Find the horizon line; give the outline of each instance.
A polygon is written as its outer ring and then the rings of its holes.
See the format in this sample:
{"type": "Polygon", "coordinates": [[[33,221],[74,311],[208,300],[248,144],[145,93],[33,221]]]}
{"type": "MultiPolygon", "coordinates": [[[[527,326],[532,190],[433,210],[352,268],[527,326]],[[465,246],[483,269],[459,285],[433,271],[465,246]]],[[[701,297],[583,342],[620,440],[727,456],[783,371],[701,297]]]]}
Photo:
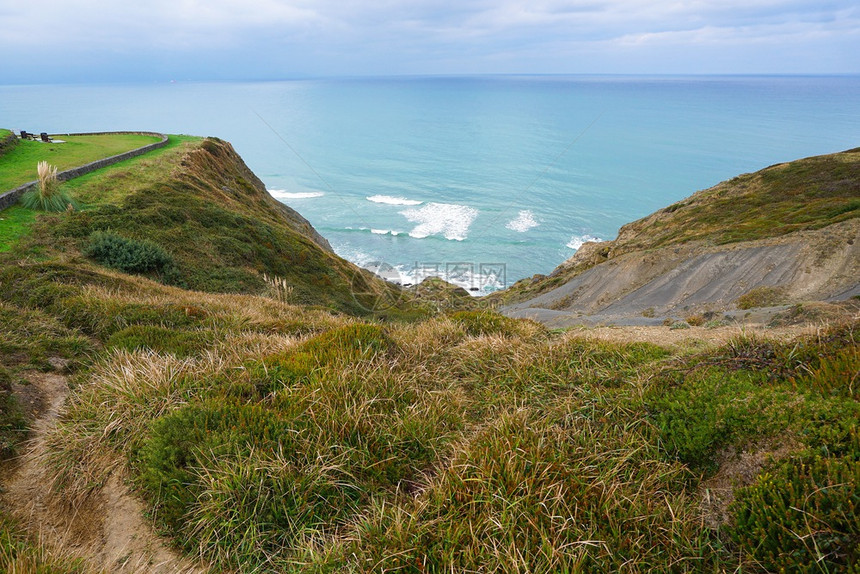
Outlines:
{"type": "Polygon", "coordinates": [[[860,77],[860,72],[828,73],[779,72],[763,73],[660,73],[656,72],[634,73],[581,73],[573,73],[507,72],[505,73],[421,73],[399,74],[325,74],[321,75],[299,74],[293,76],[244,78],[165,78],[129,79],[109,78],[74,81],[65,80],[59,81],[4,82],[0,78],[0,86],[6,87],[51,85],[161,84],[222,83],[269,83],[299,81],[315,81],[338,80],[343,81],[364,80],[427,79],[512,78],[522,77],[529,78],[760,78],[841,78],[860,77]]]}

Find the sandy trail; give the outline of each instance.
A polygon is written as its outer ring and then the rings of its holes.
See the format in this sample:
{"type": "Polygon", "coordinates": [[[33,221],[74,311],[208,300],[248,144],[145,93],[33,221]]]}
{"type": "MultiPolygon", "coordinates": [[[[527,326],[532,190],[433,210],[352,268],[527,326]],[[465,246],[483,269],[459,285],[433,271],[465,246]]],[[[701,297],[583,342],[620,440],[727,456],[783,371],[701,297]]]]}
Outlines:
{"type": "Polygon", "coordinates": [[[721,346],[738,337],[745,336],[752,336],[770,339],[789,340],[802,335],[814,335],[823,328],[815,325],[801,325],[779,328],[769,328],[759,325],[734,325],[714,328],[694,327],[683,329],[673,329],[663,326],[588,327],[574,328],[569,331],[583,337],[619,343],[628,343],[643,342],[656,344],[664,347],[684,349],[696,349],[721,346]]]}
{"type": "Polygon", "coordinates": [[[32,373],[27,376],[30,385],[20,385],[15,391],[23,404],[33,412],[32,435],[25,452],[14,462],[11,471],[3,480],[2,504],[36,537],[54,554],[83,558],[94,571],[128,574],[148,573],[161,574],[202,574],[207,570],[191,563],[167,547],[143,517],[143,506],[128,490],[119,471],[114,471],[105,483],[80,503],[72,504],[52,492],[51,475],[46,464],[47,438],[62,414],[69,389],[66,377],[57,373],[32,373]]]}

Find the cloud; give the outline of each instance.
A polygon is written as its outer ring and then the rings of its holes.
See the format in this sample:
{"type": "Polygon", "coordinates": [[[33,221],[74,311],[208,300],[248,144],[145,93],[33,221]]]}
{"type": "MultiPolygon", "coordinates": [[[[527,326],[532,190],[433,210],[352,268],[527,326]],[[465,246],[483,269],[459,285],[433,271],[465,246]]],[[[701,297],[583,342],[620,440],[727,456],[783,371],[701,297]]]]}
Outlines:
{"type": "MultiPolygon", "coordinates": [[[[854,0],[466,0],[453,3],[448,0],[254,0],[139,0],[133,3],[101,0],[0,0],[4,31],[0,43],[5,54],[20,52],[22,61],[41,62],[46,70],[103,60],[118,68],[124,59],[168,72],[192,67],[200,73],[213,69],[220,58],[222,76],[313,74],[340,74],[522,72],[588,73],[574,56],[592,53],[608,72],[664,72],[662,48],[673,47],[685,50],[684,61],[697,57],[696,50],[719,45],[748,50],[746,65],[739,59],[738,73],[755,69],[788,72],[798,63],[776,61],[774,54],[759,54],[754,47],[764,44],[795,50],[797,42],[806,43],[820,62],[837,62],[843,72],[860,72],[860,62],[843,57],[855,48],[860,54],[860,9],[854,0]],[[626,64],[635,61],[640,68],[631,71],[626,64]],[[536,61],[549,68],[534,69],[536,61]]],[[[698,54],[705,66],[708,51],[698,54]]]]}

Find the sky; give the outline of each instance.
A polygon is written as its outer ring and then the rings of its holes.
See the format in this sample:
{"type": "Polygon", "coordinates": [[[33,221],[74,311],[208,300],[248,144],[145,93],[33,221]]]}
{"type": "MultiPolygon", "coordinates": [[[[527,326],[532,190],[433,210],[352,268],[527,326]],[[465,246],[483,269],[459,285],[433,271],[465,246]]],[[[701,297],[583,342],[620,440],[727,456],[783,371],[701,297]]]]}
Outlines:
{"type": "Polygon", "coordinates": [[[493,74],[860,74],[860,2],[853,0],[372,0],[0,0],[0,84],[57,82],[286,79],[304,77],[493,74]]]}

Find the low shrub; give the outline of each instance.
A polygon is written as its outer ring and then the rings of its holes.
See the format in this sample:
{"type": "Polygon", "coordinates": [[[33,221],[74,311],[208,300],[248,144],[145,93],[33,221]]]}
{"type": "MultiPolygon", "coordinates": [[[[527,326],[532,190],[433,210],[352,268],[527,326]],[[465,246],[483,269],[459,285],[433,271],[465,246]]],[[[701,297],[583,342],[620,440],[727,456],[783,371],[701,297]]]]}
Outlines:
{"type": "Polygon", "coordinates": [[[742,295],[736,300],[736,304],[739,309],[746,310],[754,308],[775,306],[787,303],[787,297],[784,289],[776,287],[762,286],[753,289],[742,295]]]}
{"type": "Polygon", "coordinates": [[[727,373],[719,369],[710,368],[705,371],[689,375],[682,385],[667,391],[660,389],[655,391],[657,397],[647,402],[660,436],[660,441],[669,455],[697,469],[714,470],[716,453],[723,447],[738,444],[757,434],[767,434],[781,425],[777,422],[781,409],[774,407],[777,403],[782,404],[784,397],[773,393],[769,389],[760,387],[744,373],[727,373]]]}
{"type": "Polygon", "coordinates": [[[743,552],[769,571],[780,572],[854,572],[860,558],[860,462],[858,449],[853,457],[837,458],[808,457],[787,460],[778,465],[772,472],[761,474],[753,485],[738,490],[731,509],[734,515],[734,523],[730,529],[731,535],[743,552]]]}
{"type": "Polygon", "coordinates": [[[102,264],[127,273],[146,273],[150,272],[163,273],[168,271],[175,265],[172,256],[160,246],[148,240],[136,240],[123,237],[109,231],[95,231],[89,237],[88,243],[84,249],[84,254],[102,264]]]}
{"type": "Polygon", "coordinates": [[[177,534],[187,527],[185,519],[190,507],[198,498],[200,486],[194,472],[209,457],[235,455],[263,446],[271,448],[279,443],[284,447],[292,434],[268,411],[253,405],[229,404],[200,404],[183,407],[152,422],[150,431],[137,456],[141,485],[157,501],[156,512],[159,521],[177,534]]]}
{"type": "Polygon", "coordinates": [[[335,362],[350,362],[365,359],[370,359],[379,354],[389,350],[395,345],[381,326],[370,324],[352,324],[329,331],[313,337],[300,346],[299,351],[311,355],[318,364],[325,364],[335,362]]]}

